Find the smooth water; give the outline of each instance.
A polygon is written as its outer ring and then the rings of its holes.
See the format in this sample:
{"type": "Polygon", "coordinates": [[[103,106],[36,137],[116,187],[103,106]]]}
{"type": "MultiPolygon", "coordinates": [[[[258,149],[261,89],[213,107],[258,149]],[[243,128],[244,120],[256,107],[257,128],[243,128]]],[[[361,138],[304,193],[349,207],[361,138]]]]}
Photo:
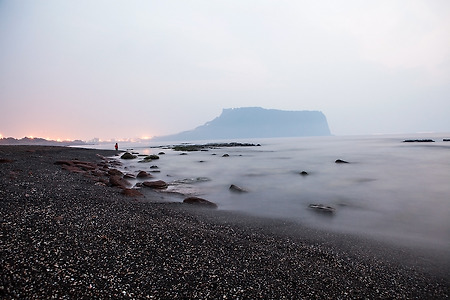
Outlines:
{"type": "MultiPolygon", "coordinates": [[[[189,152],[185,155],[169,149],[133,146],[133,151],[143,154],[156,154],[161,151],[166,153],[150,163],[139,163],[138,159],[130,161],[121,160],[125,171],[136,174],[140,170],[151,171],[150,166],[157,165],[161,173],[153,173],[155,178],[171,183],[167,191],[199,196],[219,204],[219,209],[240,211],[257,215],[294,220],[309,226],[341,231],[433,245],[441,249],[450,248],[450,142],[443,142],[442,138],[449,136],[432,137],[436,143],[402,143],[408,136],[372,136],[368,137],[319,137],[247,140],[237,141],[262,144],[256,147],[245,147],[223,148],[206,151],[189,152]],[[334,214],[319,213],[307,206],[310,204],[323,204],[337,208],[334,214]],[[244,188],[248,193],[234,193],[229,190],[231,183],[244,188]],[[343,159],[350,164],[336,164],[335,159],[343,159]],[[309,172],[306,176],[299,175],[301,171],[309,172]],[[226,153],[230,157],[222,157],[226,153]]],[[[182,201],[183,197],[174,197],[174,201],[182,201]]],[[[413,138],[431,138],[427,135],[413,138]]],[[[197,144],[207,143],[202,141],[197,144]]]]}

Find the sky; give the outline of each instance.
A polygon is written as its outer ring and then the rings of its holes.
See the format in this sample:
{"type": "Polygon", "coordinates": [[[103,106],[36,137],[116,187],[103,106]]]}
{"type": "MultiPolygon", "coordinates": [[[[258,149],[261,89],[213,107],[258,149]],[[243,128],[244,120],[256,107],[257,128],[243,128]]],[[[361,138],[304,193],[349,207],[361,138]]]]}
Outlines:
{"type": "Polygon", "coordinates": [[[293,110],[320,110],[326,115],[332,135],[354,135],[429,132],[450,132],[450,0],[384,0],[370,1],[348,0],[291,0],[166,1],[106,0],[0,0],[0,137],[40,137],[54,139],[125,139],[167,135],[195,128],[219,116],[224,108],[259,106],[270,109],[293,110]]]}

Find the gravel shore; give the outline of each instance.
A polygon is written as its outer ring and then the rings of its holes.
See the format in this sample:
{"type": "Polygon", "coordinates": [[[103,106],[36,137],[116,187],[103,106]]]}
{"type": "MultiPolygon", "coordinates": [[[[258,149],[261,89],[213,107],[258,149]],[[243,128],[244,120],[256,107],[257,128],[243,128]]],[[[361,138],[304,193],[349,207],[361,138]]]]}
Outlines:
{"type": "Polygon", "coordinates": [[[353,299],[357,298],[422,299],[446,299],[450,296],[449,265],[414,251],[352,236],[318,231],[285,221],[253,217],[226,211],[196,208],[187,204],[158,201],[158,193],[153,200],[122,195],[118,187],[110,187],[83,174],[66,170],[54,163],[63,160],[77,160],[104,164],[103,156],[113,156],[115,151],[41,146],[0,146],[0,299],[262,299],[353,299]]]}

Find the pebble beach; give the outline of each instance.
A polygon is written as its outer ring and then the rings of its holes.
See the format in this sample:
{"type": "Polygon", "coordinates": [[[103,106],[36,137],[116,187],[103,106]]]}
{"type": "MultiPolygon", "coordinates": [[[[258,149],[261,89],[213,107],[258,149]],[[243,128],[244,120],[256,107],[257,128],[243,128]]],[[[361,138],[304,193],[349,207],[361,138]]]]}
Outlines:
{"type": "Polygon", "coordinates": [[[375,241],[361,237],[316,230],[292,222],[251,216],[236,212],[205,208],[179,202],[161,201],[164,195],[158,192],[144,194],[126,193],[119,186],[112,186],[107,174],[114,166],[114,162],[107,158],[116,155],[117,151],[47,146],[0,146],[0,298],[5,299],[362,299],[448,299],[450,294],[450,266],[448,256],[375,241]],[[80,161],[81,171],[69,168],[67,161],[80,161]]]}

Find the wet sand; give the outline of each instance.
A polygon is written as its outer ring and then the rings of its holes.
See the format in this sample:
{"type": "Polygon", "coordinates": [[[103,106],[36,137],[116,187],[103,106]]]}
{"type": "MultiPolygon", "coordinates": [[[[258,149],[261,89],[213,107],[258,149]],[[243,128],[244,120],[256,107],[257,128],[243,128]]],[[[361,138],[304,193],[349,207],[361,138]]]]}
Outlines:
{"type": "Polygon", "coordinates": [[[448,257],[438,257],[430,253],[359,237],[316,230],[286,221],[261,218],[226,211],[197,208],[187,204],[162,202],[163,194],[147,192],[145,198],[123,196],[118,187],[110,187],[82,173],[71,172],[54,163],[61,160],[75,160],[104,163],[100,156],[114,156],[114,151],[73,148],[34,146],[0,146],[0,298],[5,299],[117,298],[132,299],[170,299],[179,298],[198,299],[236,298],[261,299],[338,299],[361,298],[418,299],[447,299],[450,294],[448,257]]]}

